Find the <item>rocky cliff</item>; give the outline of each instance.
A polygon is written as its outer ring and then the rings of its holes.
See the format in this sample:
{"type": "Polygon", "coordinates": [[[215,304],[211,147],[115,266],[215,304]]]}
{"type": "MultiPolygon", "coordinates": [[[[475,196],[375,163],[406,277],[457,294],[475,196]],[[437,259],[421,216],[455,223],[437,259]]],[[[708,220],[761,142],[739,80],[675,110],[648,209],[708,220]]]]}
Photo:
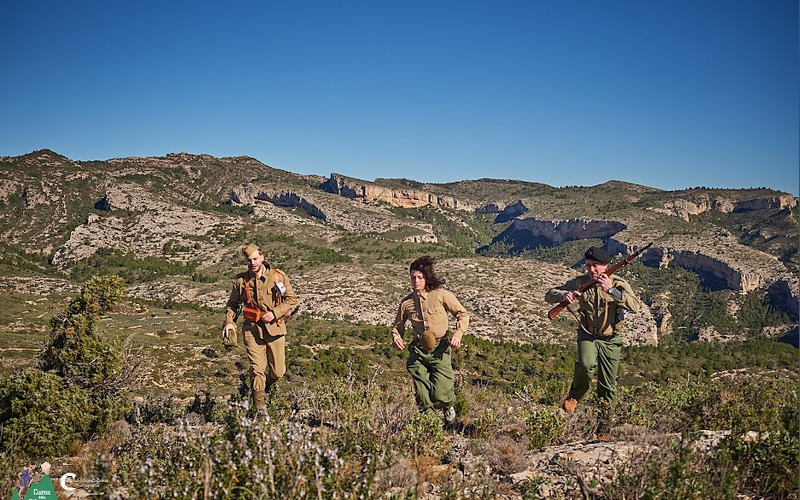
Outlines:
{"type": "Polygon", "coordinates": [[[362,181],[351,179],[332,173],[328,181],[321,185],[321,188],[328,192],[365,203],[383,202],[393,206],[408,208],[413,208],[425,206],[439,207],[458,210],[472,210],[476,208],[468,203],[449,196],[440,196],[429,192],[410,189],[393,189],[362,181]]]}
{"type": "Polygon", "coordinates": [[[724,213],[737,213],[761,210],[776,209],[780,210],[785,208],[796,209],[798,200],[790,195],[782,194],[775,196],[769,196],[736,201],[724,196],[695,195],[691,200],[680,198],[667,201],[660,207],[651,207],[654,211],[675,216],[689,222],[689,216],[695,216],[712,210],[724,213]]]}
{"type": "MultiPolygon", "coordinates": [[[[473,333],[490,338],[563,342],[571,340],[574,324],[547,321],[543,292],[578,272],[563,264],[546,264],[527,258],[487,258],[474,251],[493,242],[504,242],[513,251],[589,240],[602,242],[616,259],[649,242],[655,243],[642,260],[651,267],[682,267],[711,278],[715,286],[743,293],[768,289],[773,304],[796,316],[798,308],[797,257],[797,214],[792,196],[766,191],[665,192],[614,181],[593,187],[554,188],[540,184],[493,180],[466,181],[447,185],[429,185],[400,180],[360,181],[333,174],[329,178],[299,175],[269,167],[250,157],[214,158],[207,155],[174,154],[159,158],[123,158],[93,162],[75,162],[51,152],[42,151],[19,157],[0,157],[0,230],[5,263],[24,262],[28,271],[70,273],[102,249],[114,249],[141,259],[166,260],[191,266],[205,281],[187,280],[186,276],[164,276],[130,287],[133,294],[147,299],[192,301],[220,308],[227,292],[221,284],[238,269],[236,246],[260,234],[281,250],[273,257],[296,278],[298,292],[303,295],[302,313],[323,317],[387,324],[407,286],[407,263],[422,252],[442,256],[442,273],[474,316],[473,333]],[[677,217],[667,207],[682,207],[680,213],[715,211],[715,218],[677,217]]],[[[632,321],[626,343],[656,343],[657,334],[671,331],[669,295],[656,299],[632,321]]]]}
{"type": "MultiPolygon", "coordinates": [[[[525,218],[514,221],[504,234],[515,234],[515,237],[545,242],[547,246],[556,246],[568,241],[587,239],[607,239],[625,229],[626,225],[620,222],[609,220],[596,220],[574,219],[563,221],[554,221],[540,220],[533,218],[525,218]]],[[[498,238],[504,235],[502,233],[498,238]]]]}

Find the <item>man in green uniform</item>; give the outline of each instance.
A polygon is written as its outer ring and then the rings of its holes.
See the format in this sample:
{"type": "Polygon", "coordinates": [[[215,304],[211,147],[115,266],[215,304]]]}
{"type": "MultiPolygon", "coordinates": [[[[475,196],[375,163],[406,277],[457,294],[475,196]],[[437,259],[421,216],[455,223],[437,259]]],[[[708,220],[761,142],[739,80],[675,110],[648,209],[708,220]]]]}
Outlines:
{"type": "Polygon", "coordinates": [[[616,401],[616,381],[621,351],[622,341],[619,335],[623,329],[625,316],[629,312],[635,313],[639,311],[640,302],[626,281],[615,275],[609,276],[604,274],[610,261],[609,255],[603,248],[591,247],[585,252],[585,262],[587,273],[571,280],[561,287],[549,290],[544,297],[548,303],[558,303],[564,300],[569,304],[578,303],[578,314],[569,309],[578,321],[578,356],[568,397],[561,405],[568,414],[574,411],[578,402],[588,390],[592,379],[597,376],[597,393],[600,398],[609,402],[612,408],[616,401]],[[577,291],[581,285],[593,279],[598,284],[581,293],[577,291]]]}
{"type": "Polygon", "coordinates": [[[417,401],[420,411],[433,413],[438,408],[444,410],[444,420],[449,426],[455,422],[456,414],[453,406],[456,399],[453,389],[454,383],[454,374],[451,361],[451,349],[458,349],[469,322],[469,314],[452,293],[441,287],[446,282],[434,273],[434,258],[424,255],[410,264],[410,281],[413,292],[401,300],[396,317],[391,329],[394,349],[402,350],[406,347],[403,338],[407,322],[411,323],[413,339],[409,347],[409,356],[406,363],[406,367],[413,380],[417,401]],[[452,335],[448,336],[448,313],[456,317],[456,327],[452,335]]]}
{"type": "Polygon", "coordinates": [[[235,342],[236,320],[240,305],[244,307],[243,311],[244,323],[242,328],[245,346],[250,363],[251,384],[253,400],[256,408],[264,409],[266,401],[266,391],[276,383],[285,373],[285,346],[286,320],[298,301],[287,276],[280,270],[272,267],[265,259],[261,249],[252,243],[241,248],[248,267],[247,271],[236,275],[226,307],[224,324],[222,330],[223,342],[227,345],[235,342]]]}

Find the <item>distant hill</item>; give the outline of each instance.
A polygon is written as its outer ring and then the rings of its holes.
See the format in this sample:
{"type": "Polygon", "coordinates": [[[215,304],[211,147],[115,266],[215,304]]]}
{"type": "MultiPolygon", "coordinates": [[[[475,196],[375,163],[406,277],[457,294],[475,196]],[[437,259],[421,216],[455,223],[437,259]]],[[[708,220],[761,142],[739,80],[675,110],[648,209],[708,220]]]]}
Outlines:
{"type": "Polygon", "coordinates": [[[577,274],[583,250],[591,244],[602,244],[613,254],[623,254],[653,241],[642,262],[624,271],[649,305],[634,321],[626,342],[657,344],[659,336],[679,334],[688,339],[722,340],[756,335],[785,336],[796,322],[798,311],[798,203],[792,195],[767,189],[730,190],[701,188],[669,192],[615,180],[597,186],[556,188],[540,183],[494,179],[468,180],[445,184],[427,184],[405,179],[377,179],[371,182],[334,174],[327,177],[301,175],[273,168],[249,157],[220,158],[182,153],[150,158],[120,158],[98,161],[74,161],[47,149],[16,157],[0,157],[0,265],[6,280],[19,275],[57,277],[74,282],[96,273],[118,272],[127,280],[133,296],[221,308],[227,295],[228,280],[242,266],[236,248],[249,240],[263,245],[270,259],[290,274],[302,298],[301,314],[386,325],[407,285],[407,265],[414,257],[427,253],[439,256],[442,275],[473,314],[472,332],[479,337],[556,343],[571,342],[574,327],[568,319],[551,322],[545,318],[544,291],[577,274]],[[711,297],[726,319],[701,314],[685,297],[711,297]],[[743,326],[751,307],[761,307],[775,318],[765,327],[743,326]]]}

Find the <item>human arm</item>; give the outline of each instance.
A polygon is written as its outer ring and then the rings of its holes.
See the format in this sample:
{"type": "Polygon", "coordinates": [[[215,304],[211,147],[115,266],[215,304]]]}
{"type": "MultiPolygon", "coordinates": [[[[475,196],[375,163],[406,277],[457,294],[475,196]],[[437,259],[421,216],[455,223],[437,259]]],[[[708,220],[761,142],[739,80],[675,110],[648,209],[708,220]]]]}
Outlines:
{"type": "Polygon", "coordinates": [[[236,328],[235,319],[241,303],[240,295],[241,295],[238,279],[233,281],[229,297],[226,303],[225,316],[222,329],[222,333],[225,334],[225,332],[236,328]]]}
{"type": "MultiPolygon", "coordinates": [[[[277,283],[282,283],[286,291],[280,295],[280,303],[274,303],[274,306],[271,308],[262,304],[262,308],[265,310],[262,316],[265,322],[270,323],[287,315],[295,308],[298,302],[298,298],[293,289],[287,275],[279,270],[273,270],[273,289],[277,283]]],[[[273,293],[271,288],[270,293],[273,293]]]]}
{"type": "Polygon", "coordinates": [[[404,313],[402,302],[398,308],[396,316],[391,328],[392,342],[393,349],[402,350],[406,347],[402,335],[405,330],[406,319],[404,313]]]}
{"type": "Polygon", "coordinates": [[[613,278],[613,287],[606,291],[624,308],[633,313],[638,313],[640,309],[641,303],[638,297],[634,293],[630,285],[625,280],[617,278],[613,278]]]}
{"type": "Polygon", "coordinates": [[[570,304],[578,300],[581,294],[578,290],[582,284],[586,281],[586,277],[580,276],[570,280],[562,286],[548,290],[545,295],[545,301],[549,303],[559,303],[566,300],[569,305],[570,304]]]}
{"type": "Polygon", "coordinates": [[[456,321],[456,327],[451,336],[450,341],[451,348],[457,349],[461,344],[462,337],[465,334],[469,324],[470,315],[463,306],[453,294],[449,292],[443,294],[443,303],[445,310],[455,317],[456,321]]]}

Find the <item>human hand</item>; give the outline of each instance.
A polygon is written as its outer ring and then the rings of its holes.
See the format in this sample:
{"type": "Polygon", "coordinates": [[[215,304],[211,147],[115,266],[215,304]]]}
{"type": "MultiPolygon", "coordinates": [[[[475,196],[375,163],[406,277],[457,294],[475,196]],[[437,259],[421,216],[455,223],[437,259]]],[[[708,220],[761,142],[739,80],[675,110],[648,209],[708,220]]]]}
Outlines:
{"type": "Polygon", "coordinates": [[[604,292],[608,292],[613,286],[613,282],[610,276],[605,274],[601,274],[594,279],[604,292]]]}
{"type": "Polygon", "coordinates": [[[577,291],[572,291],[568,292],[564,295],[563,300],[567,302],[567,304],[571,304],[578,300],[581,294],[577,291]]]}
{"type": "Polygon", "coordinates": [[[394,338],[393,341],[393,348],[397,350],[402,350],[406,347],[402,338],[394,338]]]}
{"type": "Polygon", "coordinates": [[[449,342],[450,346],[454,349],[458,349],[461,344],[461,339],[456,337],[451,337],[449,342]]]}

